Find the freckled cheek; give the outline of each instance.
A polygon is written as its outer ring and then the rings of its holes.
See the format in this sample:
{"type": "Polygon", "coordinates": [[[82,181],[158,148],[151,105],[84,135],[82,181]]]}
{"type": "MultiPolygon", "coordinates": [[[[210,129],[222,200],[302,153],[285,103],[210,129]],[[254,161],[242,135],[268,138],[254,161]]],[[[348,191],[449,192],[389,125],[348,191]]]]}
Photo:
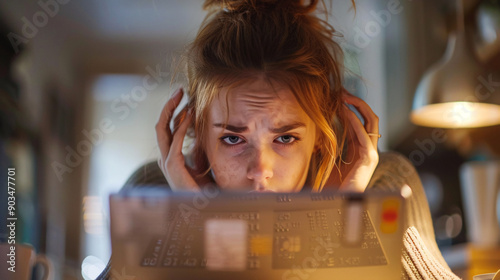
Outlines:
{"type": "Polygon", "coordinates": [[[222,187],[227,187],[238,186],[246,181],[246,163],[244,160],[235,158],[219,156],[212,164],[212,169],[215,175],[215,179],[217,184],[222,187]]]}
{"type": "Polygon", "coordinates": [[[286,158],[286,159],[279,160],[274,162],[273,171],[274,176],[272,176],[276,179],[279,179],[287,181],[291,181],[295,180],[295,178],[300,176],[296,172],[302,169],[298,166],[302,165],[300,161],[298,161],[295,159],[286,158]]]}
{"type": "Polygon", "coordinates": [[[287,185],[293,185],[302,184],[305,182],[299,182],[306,177],[309,169],[309,163],[310,157],[303,155],[295,155],[295,156],[275,163],[274,170],[274,175],[275,179],[280,180],[287,185]]]}

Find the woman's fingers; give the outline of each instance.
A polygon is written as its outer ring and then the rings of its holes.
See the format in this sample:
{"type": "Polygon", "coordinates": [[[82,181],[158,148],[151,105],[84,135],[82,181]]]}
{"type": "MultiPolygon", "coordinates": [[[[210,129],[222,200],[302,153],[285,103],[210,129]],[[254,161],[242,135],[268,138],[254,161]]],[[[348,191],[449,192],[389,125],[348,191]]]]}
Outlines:
{"type": "MultiPolygon", "coordinates": [[[[364,129],[366,134],[370,139],[374,147],[377,147],[379,136],[379,119],[377,115],[373,111],[367,103],[361,99],[351,94],[344,90],[344,96],[343,100],[347,103],[353,105],[358,111],[364,119],[364,129]]],[[[351,113],[352,111],[348,109],[351,113]]]]}
{"type": "Polygon", "coordinates": [[[198,191],[199,187],[191,175],[188,169],[185,165],[184,156],[182,153],[183,143],[186,134],[192,119],[192,110],[184,111],[179,125],[174,132],[169,154],[167,158],[166,168],[169,172],[169,178],[172,182],[173,189],[187,191],[198,191]]]}
{"type": "Polygon", "coordinates": [[[183,141],[192,118],[191,114],[187,114],[186,110],[181,111],[180,116],[176,121],[174,125],[174,131],[171,132],[170,125],[175,110],[179,105],[183,95],[182,89],[178,89],[165,105],[162,111],[158,122],[155,127],[158,145],[162,156],[158,160],[158,164],[162,171],[169,185],[173,190],[190,191],[198,191],[199,187],[193,178],[185,163],[184,155],[182,153],[182,149],[183,141]],[[177,120],[180,120],[178,124],[177,120]]]}
{"type": "Polygon", "coordinates": [[[376,148],[378,137],[374,139],[368,135],[362,123],[353,111],[349,110],[346,105],[347,114],[347,118],[349,125],[349,131],[351,140],[350,145],[352,154],[349,166],[345,168],[342,175],[344,175],[343,180],[340,186],[340,189],[350,191],[361,192],[365,190],[378,163],[378,153],[376,148]]]}
{"type": "Polygon", "coordinates": [[[347,105],[346,107],[348,120],[351,125],[352,130],[356,136],[361,147],[366,148],[371,147],[369,146],[373,143],[365,130],[365,129],[363,125],[354,112],[347,108],[347,105]]]}
{"type": "Polygon", "coordinates": [[[163,161],[167,157],[169,152],[172,139],[172,133],[170,129],[170,122],[172,118],[174,112],[176,108],[179,104],[182,98],[183,93],[182,89],[178,89],[165,105],[161,112],[159,120],[155,128],[157,137],[157,141],[161,154],[161,158],[163,161]]]}
{"type": "Polygon", "coordinates": [[[173,136],[172,142],[170,146],[170,150],[169,157],[182,157],[183,159],[182,148],[183,142],[188,128],[190,124],[192,119],[192,114],[190,109],[188,112],[184,111],[179,124],[178,128],[175,129],[173,136]]]}

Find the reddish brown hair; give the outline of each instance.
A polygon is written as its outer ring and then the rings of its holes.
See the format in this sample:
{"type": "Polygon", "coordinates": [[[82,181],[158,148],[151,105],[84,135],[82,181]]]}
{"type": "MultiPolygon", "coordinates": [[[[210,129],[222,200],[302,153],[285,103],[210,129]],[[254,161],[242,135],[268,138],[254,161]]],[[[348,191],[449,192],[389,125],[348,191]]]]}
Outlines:
{"type": "Polygon", "coordinates": [[[253,79],[262,74],[270,82],[277,82],[288,85],[299,103],[318,128],[320,144],[311,161],[307,183],[315,191],[321,191],[329,177],[344,144],[345,133],[340,133],[336,124],[345,124],[345,120],[339,113],[342,109],[343,53],[340,46],[333,39],[338,35],[332,26],[315,15],[320,1],[316,0],[305,1],[301,0],[206,0],[203,7],[210,12],[205,19],[195,39],[188,48],[185,54],[187,66],[189,106],[194,108],[195,114],[193,127],[196,140],[194,151],[198,170],[202,173],[209,168],[203,141],[206,137],[207,129],[206,122],[210,105],[222,87],[231,86],[253,79]]]}

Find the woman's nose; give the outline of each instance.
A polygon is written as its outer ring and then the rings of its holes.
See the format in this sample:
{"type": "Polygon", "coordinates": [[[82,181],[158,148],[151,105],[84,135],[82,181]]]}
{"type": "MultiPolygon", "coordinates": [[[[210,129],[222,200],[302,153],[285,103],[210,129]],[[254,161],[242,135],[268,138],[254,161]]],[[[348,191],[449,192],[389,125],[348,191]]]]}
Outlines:
{"type": "Polygon", "coordinates": [[[273,177],[273,166],[272,157],[269,151],[256,151],[248,167],[247,174],[247,178],[253,181],[254,185],[259,189],[265,189],[268,185],[269,179],[273,177]]]}

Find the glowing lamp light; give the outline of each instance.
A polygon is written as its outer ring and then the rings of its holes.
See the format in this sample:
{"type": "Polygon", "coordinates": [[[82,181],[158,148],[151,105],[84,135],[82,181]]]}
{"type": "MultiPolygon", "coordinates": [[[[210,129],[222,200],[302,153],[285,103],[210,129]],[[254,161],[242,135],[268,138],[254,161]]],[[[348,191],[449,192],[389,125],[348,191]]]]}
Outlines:
{"type": "Polygon", "coordinates": [[[468,128],[490,126],[500,124],[500,106],[492,104],[473,102],[445,102],[447,103],[433,104],[414,110],[410,116],[412,122],[422,126],[448,128],[468,128]]]}

